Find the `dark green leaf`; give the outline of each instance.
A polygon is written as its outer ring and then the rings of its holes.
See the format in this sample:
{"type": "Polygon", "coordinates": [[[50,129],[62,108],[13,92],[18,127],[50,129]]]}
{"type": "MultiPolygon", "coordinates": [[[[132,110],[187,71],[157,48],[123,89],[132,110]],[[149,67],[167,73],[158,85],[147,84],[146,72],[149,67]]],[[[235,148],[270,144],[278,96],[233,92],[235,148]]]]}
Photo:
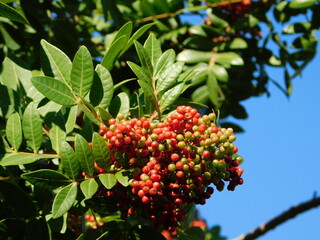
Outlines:
{"type": "Polygon", "coordinates": [[[74,127],[75,127],[77,114],[78,110],[78,106],[72,106],[69,111],[65,126],[66,130],[66,132],[67,134],[73,131],[74,127]]]}
{"type": "Polygon", "coordinates": [[[19,22],[25,24],[29,24],[25,17],[21,15],[18,11],[11,7],[7,5],[2,2],[0,2],[0,17],[3,17],[9,19],[13,21],[19,22]]]}
{"type": "Polygon", "coordinates": [[[81,181],[80,188],[82,192],[85,196],[86,198],[90,198],[96,193],[98,189],[98,185],[94,178],[91,178],[86,180],[82,182],[81,181]]]}
{"type": "Polygon", "coordinates": [[[145,41],[144,45],[144,49],[145,49],[148,56],[150,56],[151,63],[154,69],[159,59],[162,54],[161,46],[160,41],[157,40],[154,34],[150,34],[146,41],[145,41]]]}
{"type": "Polygon", "coordinates": [[[208,75],[207,82],[207,86],[209,94],[209,97],[212,102],[215,106],[219,107],[219,86],[217,82],[217,80],[212,69],[210,69],[208,75]]]}
{"type": "Polygon", "coordinates": [[[148,76],[152,76],[153,70],[153,65],[151,64],[151,60],[148,54],[151,54],[147,52],[139,42],[136,41],[134,42],[137,53],[143,69],[148,76]]]}
{"type": "Polygon", "coordinates": [[[145,25],[144,25],[135,32],[128,41],[125,48],[124,48],[121,53],[122,55],[125,51],[131,47],[135,40],[139,39],[149,28],[155,24],[156,23],[150,23],[145,25]]]}
{"type": "Polygon", "coordinates": [[[79,106],[85,114],[90,120],[93,123],[97,125],[101,124],[100,123],[98,119],[97,120],[97,115],[96,111],[92,105],[90,105],[92,104],[83,98],[79,98],[81,99],[79,106]]]}
{"type": "MultiPolygon", "coordinates": [[[[117,3],[113,0],[105,0],[101,2],[103,9],[105,20],[106,21],[108,21],[109,17],[108,16],[108,12],[110,13],[111,17],[112,20],[113,18],[113,21],[116,27],[119,28],[124,25],[125,22],[123,14],[120,11],[117,6],[117,3]]],[[[109,68],[108,70],[110,70],[109,68]]]]}
{"type": "Polygon", "coordinates": [[[223,20],[223,15],[219,16],[216,13],[215,15],[216,11],[215,13],[212,8],[209,8],[207,11],[208,18],[214,23],[215,27],[219,28],[219,29],[223,30],[229,26],[228,20],[227,22],[224,18],[223,20]]]}
{"type": "Polygon", "coordinates": [[[248,115],[244,107],[238,103],[232,103],[232,107],[230,109],[230,113],[236,118],[242,119],[246,119],[248,116],[248,115]]]}
{"type": "Polygon", "coordinates": [[[103,168],[104,169],[109,169],[110,167],[110,151],[106,144],[106,142],[97,132],[93,133],[92,144],[92,149],[95,159],[95,160],[99,167],[103,168]]]}
{"type": "Polygon", "coordinates": [[[173,64],[166,69],[157,81],[157,84],[156,89],[159,93],[165,90],[166,90],[175,84],[175,81],[181,73],[183,69],[184,65],[184,62],[177,62],[173,64]]]}
{"type": "Polygon", "coordinates": [[[115,175],[116,178],[118,182],[122,184],[123,186],[127,187],[129,184],[129,179],[130,181],[129,175],[130,177],[131,172],[127,170],[122,170],[118,172],[115,175]]]}
{"type": "Polygon", "coordinates": [[[138,80],[138,82],[146,97],[150,103],[153,107],[154,109],[158,109],[158,105],[155,94],[154,95],[154,91],[152,87],[153,86],[151,86],[147,83],[146,83],[143,81],[138,80]]]}
{"type": "Polygon", "coordinates": [[[70,82],[70,73],[72,66],[72,64],[70,60],[65,53],[64,54],[61,50],[47,42],[46,40],[41,40],[41,45],[44,51],[41,56],[43,72],[48,76],[49,76],[53,77],[63,82],[68,85],[70,82]]]}
{"type": "Polygon", "coordinates": [[[30,218],[35,216],[36,212],[35,206],[27,194],[14,184],[4,181],[0,181],[0,192],[3,199],[11,206],[12,206],[17,214],[25,218],[30,218]]]}
{"type": "Polygon", "coordinates": [[[73,90],[78,96],[83,97],[88,93],[91,88],[92,84],[94,71],[93,69],[93,65],[90,52],[88,50],[85,46],[81,46],[79,50],[77,52],[75,56],[72,64],[71,73],[70,80],[71,78],[71,85],[73,90]]]}
{"type": "Polygon", "coordinates": [[[52,209],[52,217],[55,219],[60,217],[64,215],[72,206],[76,198],[77,194],[77,183],[72,183],[67,186],[61,189],[57,194],[53,202],[52,209]]]}
{"type": "Polygon", "coordinates": [[[73,179],[77,179],[79,175],[80,171],[79,161],[78,160],[75,153],[72,148],[67,142],[63,141],[61,144],[61,162],[63,170],[67,173],[67,175],[73,179]]]}
{"type": "Polygon", "coordinates": [[[92,153],[92,151],[86,140],[80,135],[76,135],[75,140],[75,151],[76,157],[80,163],[81,170],[90,176],[92,176],[94,171],[94,157],[92,153]]]}
{"type": "Polygon", "coordinates": [[[6,154],[2,160],[0,161],[0,165],[5,166],[21,165],[26,164],[32,163],[40,159],[55,158],[59,157],[58,155],[44,154],[39,154],[27,153],[17,152],[19,153],[6,154]]]}
{"type": "Polygon", "coordinates": [[[42,170],[38,170],[31,172],[22,174],[21,177],[29,182],[34,185],[42,188],[53,189],[69,184],[70,184],[71,180],[64,175],[59,172],[53,170],[47,169],[40,169],[42,170]]]}
{"type": "Polygon", "coordinates": [[[50,77],[42,76],[35,76],[37,77],[32,77],[32,82],[38,91],[40,92],[49,99],[59,104],[64,105],[72,105],[76,104],[76,101],[74,96],[70,88],[66,85],[60,81],[50,77]]]}
{"type": "Polygon", "coordinates": [[[108,124],[108,121],[112,118],[113,118],[111,114],[106,110],[100,107],[97,107],[97,113],[99,117],[103,122],[104,124],[108,124]]]}
{"type": "Polygon", "coordinates": [[[144,240],[151,240],[149,239],[156,240],[166,240],[166,238],[159,232],[155,230],[156,229],[149,226],[141,225],[138,226],[133,228],[133,232],[140,237],[137,239],[144,240]]]}
{"type": "Polygon", "coordinates": [[[50,133],[50,138],[53,150],[55,150],[59,155],[60,151],[60,147],[62,141],[63,142],[65,140],[66,136],[65,124],[64,119],[62,115],[58,113],[55,116],[52,123],[52,126],[49,133],[50,133]]]}
{"type": "Polygon", "coordinates": [[[118,57],[120,54],[120,53],[125,46],[127,42],[127,40],[126,36],[122,36],[114,42],[112,44],[108,50],[107,48],[107,51],[105,55],[102,60],[101,65],[105,67],[107,70],[111,71],[114,66],[115,62],[116,62],[118,57]]]}
{"type": "Polygon", "coordinates": [[[287,25],[283,30],[284,33],[287,34],[305,33],[306,33],[310,30],[311,26],[311,23],[309,22],[298,22],[300,23],[295,23],[287,25]]]}
{"type": "Polygon", "coordinates": [[[28,145],[32,148],[34,152],[38,151],[42,143],[43,138],[42,125],[42,121],[38,112],[34,104],[31,102],[27,107],[23,115],[22,122],[22,127],[25,139],[27,140],[28,145]]]}
{"type": "Polygon", "coordinates": [[[110,104],[113,96],[114,90],[113,81],[111,75],[107,69],[102,66],[103,65],[98,64],[96,67],[95,71],[96,71],[98,77],[102,84],[102,91],[103,89],[102,99],[100,103],[99,102],[99,106],[103,108],[107,108],[110,104]]]}
{"type": "Polygon", "coordinates": [[[106,174],[101,174],[100,173],[99,178],[101,182],[107,189],[111,189],[116,184],[117,180],[116,176],[114,174],[108,173],[104,173],[106,174]]]}
{"type": "Polygon", "coordinates": [[[191,227],[182,232],[181,232],[178,238],[178,240],[205,240],[205,235],[203,230],[199,227],[191,227]]]}
{"type": "Polygon", "coordinates": [[[182,83],[180,83],[174,87],[167,91],[163,94],[160,100],[160,108],[162,112],[177,100],[180,95],[182,94],[185,84],[183,81],[182,83]]]}
{"type": "Polygon", "coordinates": [[[156,63],[156,65],[154,71],[154,76],[158,77],[168,68],[166,67],[172,66],[170,65],[174,63],[176,56],[176,55],[173,49],[169,49],[162,54],[159,59],[156,63]]]}
{"type": "Polygon", "coordinates": [[[9,142],[15,151],[19,151],[18,150],[22,142],[22,132],[21,121],[20,117],[18,113],[12,113],[8,119],[6,127],[6,136],[9,142]]]}
{"type": "Polygon", "coordinates": [[[146,71],[136,64],[132,62],[127,62],[127,63],[131,69],[135,74],[138,78],[140,80],[151,86],[152,81],[150,77],[146,71]]]}

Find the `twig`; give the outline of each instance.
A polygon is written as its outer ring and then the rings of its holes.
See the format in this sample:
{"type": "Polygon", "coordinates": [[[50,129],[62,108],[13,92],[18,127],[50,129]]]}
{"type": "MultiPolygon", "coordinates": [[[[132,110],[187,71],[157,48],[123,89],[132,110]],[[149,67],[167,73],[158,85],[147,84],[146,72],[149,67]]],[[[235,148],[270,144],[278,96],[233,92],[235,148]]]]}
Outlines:
{"type": "Polygon", "coordinates": [[[299,214],[309,210],[316,207],[320,206],[320,197],[315,197],[310,200],[306,202],[296,205],[292,207],[278,216],[263,224],[258,227],[251,232],[246,234],[243,234],[233,239],[234,240],[250,240],[255,239],[261,236],[267,232],[275,228],[281,224],[295,217],[299,214]]]}

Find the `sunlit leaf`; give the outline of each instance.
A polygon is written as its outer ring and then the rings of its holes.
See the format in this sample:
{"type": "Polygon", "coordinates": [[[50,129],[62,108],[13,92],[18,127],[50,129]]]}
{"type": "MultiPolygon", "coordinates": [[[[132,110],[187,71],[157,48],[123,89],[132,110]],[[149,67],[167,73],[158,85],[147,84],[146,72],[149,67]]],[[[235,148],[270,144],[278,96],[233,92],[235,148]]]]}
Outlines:
{"type": "Polygon", "coordinates": [[[176,101],[178,97],[182,94],[185,84],[183,81],[182,83],[180,83],[174,87],[165,92],[162,96],[160,100],[160,107],[161,111],[163,111],[176,101]]]}
{"type": "Polygon", "coordinates": [[[129,179],[130,179],[129,177],[131,173],[129,173],[131,172],[126,170],[122,170],[118,172],[115,175],[116,178],[118,182],[120,182],[124,187],[125,185],[125,187],[129,185],[129,179]]]}
{"type": "Polygon", "coordinates": [[[151,60],[148,54],[151,54],[147,52],[139,42],[136,41],[134,42],[137,53],[143,69],[148,76],[151,76],[153,72],[153,65],[151,64],[151,60]]]}
{"type": "Polygon", "coordinates": [[[52,126],[49,133],[50,138],[53,150],[55,150],[59,155],[60,151],[60,147],[62,141],[63,142],[65,140],[66,136],[65,123],[62,115],[60,114],[56,114],[54,120],[53,118],[52,126]]]}
{"type": "Polygon", "coordinates": [[[101,182],[107,189],[111,189],[116,184],[117,180],[116,176],[114,174],[108,173],[104,173],[106,174],[101,174],[100,173],[99,178],[101,182]]]}
{"type": "Polygon", "coordinates": [[[20,152],[16,152],[18,153],[7,154],[4,156],[0,162],[0,165],[5,166],[10,166],[27,164],[32,163],[38,160],[43,159],[51,158],[55,158],[59,157],[58,155],[50,154],[39,154],[20,152]]]}
{"type": "Polygon", "coordinates": [[[38,112],[34,104],[31,102],[27,107],[23,115],[22,122],[22,127],[25,139],[27,140],[28,145],[32,148],[34,152],[38,151],[42,143],[43,138],[42,125],[42,121],[38,112]]]}
{"type": "Polygon", "coordinates": [[[313,4],[317,1],[315,0],[293,0],[288,4],[289,8],[294,9],[299,9],[308,8],[312,6],[313,6],[313,4]]]}
{"type": "Polygon", "coordinates": [[[111,71],[120,53],[125,46],[127,41],[127,40],[126,36],[122,36],[114,42],[112,44],[106,53],[102,60],[101,65],[105,67],[107,70],[111,71]]]}
{"type": "Polygon", "coordinates": [[[74,58],[72,65],[71,74],[70,79],[71,77],[71,85],[73,90],[78,96],[83,97],[88,93],[91,88],[92,83],[93,79],[94,70],[93,69],[93,65],[90,52],[88,50],[85,46],[81,46],[77,52],[74,58]]]}
{"type": "Polygon", "coordinates": [[[22,142],[22,134],[21,119],[18,113],[14,113],[9,116],[6,127],[6,136],[9,142],[15,151],[19,151],[18,150],[22,142]]]}
{"type": "Polygon", "coordinates": [[[103,168],[104,169],[109,169],[110,165],[110,151],[106,144],[106,142],[97,132],[93,133],[92,144],[92,149],[95,159],[95,160],[99,167],[103,168]]]}
{"type": "Polygon", "coordinates": [[[145,49],[148,56],[150,56],[151,63],[154,69],[159,59],[162,54],[161,45],[159,40],[157,40],[154,34],[150,34],[146,41],[145,41],[144,45],[144,49],[145,49]]]}
{"type": "Polygon", "coordinates": [[[112,116],[116,116],[119,113],[123,113],[124,115],[128,114],[130,107],[130,101],[129,97],[125,92],[121,92],[114,98],[108,109],[110,113],[112,116]]]}
{"type": "Polygon", "coordinates": [[[141,68],[141,67],[136,64],[132,62],[127,62],[127,63],[131,69],[135,74],[138,78],[140,80],[150,85],[151,87],[151,82],[152,82],[150,77],[147,72],[143,71],[145,70],[141,68]]]}
{"type": "Polygon", "coordinates": [[[55,197],[52,207],[52,217],[55,219],[60,217],[66,213],[72,206],[76,198],[77,194],[77,183],[72,183],[68,185],[60,190],[55,197]]]}
{"type": "Polygon", "coordinates": [[[160,57],[156,63],[154,71],[154,76],[158,77],[165,71],[167,67],[174,63],[176,55],[174,51],[175,50],[170,49],[166,51],[160,56],[160,57]]]}
{"type": "Polygon", "coordinates": [[[80,135],[78,133],[75,138],[75,149],[76,157],[80,163],[81,170],[90,176],[92,176],[94,171],[94,157],[92,153],[92,151],[86,140],[80,135]]]}
{"type": "Polygon", "coordinates": [[[32,82],[38,91],[40,92],[49,99],[59,104],[64,105],[72,105],[76,104],[76,101],[74,96],[72,92],[69,87],[60,81],[50,77],[42,76],[35,76],[37,77],[32,77],[32,82]]]}
{"type": "Polygon", "coordinates": [[[111,103],[114,91],[114,89],[112,77],[110,73],[106,68],[99,64],[96,66],[96,70],[95,70],[102,84],[102,89],[103,93],[101,103],[100,101],[99,106],[103,108],[107,108],[110,104],[111,103]]]}
{"type": "Polygon", "coordinates": [[[244,64],[242,57],[238,54],[234,52],[224,52],[220,53],[217,53],[216,60],[216,62],[224,66],[237,65],[241,66],[242,65],[244,64]]]}
{"type": "Polygon", "coordinates": [[[67,175],[73,179],[77,179],[79,175],[80,171],[80,168],[79,161],[73,149],[72,148],[67,142],[63,141],[61,144],[61,154],[60,152],[61,158],[61,162],[63,170],[67,173],[67,175]]]}
{"type": "Polygon", "coordinates": [[[212,53],[210,52],[206,52],[194,50],[184,50],[177,55],[177,59],[178,61],[182,61],[188,64],[196,64],[200,62],[209,62],[212,56],[212,53]]]}
{"type": "Polygon", "coordinates": [[[85,180],[80,183],[80,188],[82,192],[86,198],[90,198],[96,193],[98,189],[98,185],[94,178],[92,178],[85,180]]]}
{"type": "Polygon", "coordinates": [[[161,92],[168,89],[169,88],[174,85],[175,81],[181,73],[183,69],[184,65],[184,62],[176,62],[167,68],[161,75],[157,82],[157,84],[156,88],[158,92],[161,92]]]}

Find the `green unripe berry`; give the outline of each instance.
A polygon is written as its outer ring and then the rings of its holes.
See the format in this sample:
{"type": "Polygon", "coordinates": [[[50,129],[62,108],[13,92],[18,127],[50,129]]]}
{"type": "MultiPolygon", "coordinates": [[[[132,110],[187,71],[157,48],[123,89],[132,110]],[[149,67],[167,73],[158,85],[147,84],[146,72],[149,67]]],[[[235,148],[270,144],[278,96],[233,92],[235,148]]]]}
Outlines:
{"type": "Polygon", "coordinates": [[[150,138],[154,141],[158,139],[158,134],[153,133],[153,134],[150,135],[150,138]]]}
{"type": "Polygon", "coordinates": [[[241,156],[237,156],[239,157],[236,157],[235,161],[236,160],[240,163],[238,164],[242,164],[244,160],[241,156]]]}
{"type": "Polygon", "coordinates": [[[203,153],[204,149],[203,147],[198,147],[197,150],[197,154],[201,154],[200,155],[203,153]]]}
{"type": "Polygon", "coordinates": [[[195,138],[196,137],[197,138],[201,136],[201,133],[199,131],[195,131],[193,134],[195,138]]]}
{"type": "Polygon", "coordinates": [[[194,167],[194,171],[198,174],[200,174],[202,171],[201,165],[195,165],[194,167]]]}
{"type": "Polygon", "coordinates": [[[220,135],[219,141],[221,142],[225,142],[227,140],[227,136],[226,135],[222,135],[221,137],[220,135]]]}
{"type": "Polygon", "coordinates": [[[216,114],[214,113],[210,113],[208,116],[208,118],[211,120],[209,121],[214,121],[216,118],[216,114]]]}
{"type": "Polygon", "coordinates": [[[178,134],[176,137],[177,140],[180,141],[184,140],[184,136],[182,134],[178,134]]]}
{"type": "Polygon", "coordinates": [[[184,141],[181,141],[177,144],[179,148],[184,148],[186,145],[184,141]]]}
{"type": "Polygon", "coordinates": [[[196,125],[195,124],[192,128],[193,133],[194,132],[198,131],[198,126],[196,125]]]}
{"type": "Polygon", "coordinates": [[[182,157],[180,161],[184,164],[187,164],[188,163],[188,159],[184,157],[182,157]]]}
{"type": "Polygon", "coordinates": [[[191,139],[192,137],[192,133],[189,131],[187,131],[187,133],[186,131],[184,135],[186,139],[191,139]]]}
{"type": "Polygon", "coordinates": [[[182,169],[183,169],[184,172],[189,172],[190,168],[188,164],[184,164],[182,169]]]}
{"type": "Polygon", "coordinates": [[[164,151],[165,149],[165,145],[163,144],[159,144],[158,149],[160,151],[164,151]]]}
{"type": "Polygon", "coordinates": [[[176,165],[172,163],[168,165],[168,169],[170,172],[174,172],[176,169],[176,165]]]}
{"type": "Polygon", "coordinates": [[[124,119],[124,114],[122,113],[118,113],[116,118],[120,120],[124,119]]]}
{"type": "Polygon", "coordinates": [[[231,142],[234,142],[236,140],[236,136],[234,135],[230,135],[228,139],[230,143],[231,142]]]}
{"type": "Polygon", "coordinates": [[[204,179],[208,181],[211,180],[211,173],[209,172],[205,172],[203,176],[204,176],[204,179]]]}

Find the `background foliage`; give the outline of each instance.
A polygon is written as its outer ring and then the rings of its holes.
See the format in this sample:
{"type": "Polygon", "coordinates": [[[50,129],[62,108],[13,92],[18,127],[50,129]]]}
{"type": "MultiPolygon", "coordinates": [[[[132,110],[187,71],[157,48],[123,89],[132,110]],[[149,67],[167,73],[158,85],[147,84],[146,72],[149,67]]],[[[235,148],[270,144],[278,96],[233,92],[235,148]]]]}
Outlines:
{"type": "MultiPolygon", "coordinates": [[[[78,179],[79,167],[73,160],[81,155],[90,162],[93,156],[86,143],[92,139],[92,132],[97,131],[96,123],[103,122],[120,112],[127,113],[131,103],[139,99],[132,99],[133,91],[141,87],[146,96],[149,91],[148,86],[140,82],[129,80],[137,76],[141,80],[145,76],[139,76],[139,65],[148,73],[150,65],[157,69],[155,62],[162,52],[171,64],[177,61],[168,71],[181,69],[173,79],[181,82],[185,78],[188,88],[179,90],[180,99],[175,98],[161,106],[161,110],[190,101],[205,104],[210,108],[219,109],[222,120],[230,115],[243,119],[248,117],[240,101],[268,93],[267,84],[274,83],[289,97],[292,91],[291,80],[299,75],[316,54],[317,40],[314,33],[319,27],[319,3],[314,0],[278,1],[172,1],[154,0],[124,1],[31,1],[6,1],[0,3],[0,44],[2,65],[0,93],[2,139],[0,143],[1,152],[5,153],[10,148],[13,154],[7,155],[1,160],[1,175],[4,179],[22,176],[15,184],[0,180],[4,214],[15,216],[2,221],[2,231],[6,232],[13,226],[23,229],[26,236],[36,231],[41,239],[55,228],[54,235],[70,237],[66,222],[65,209],[61,209],[59,202],[70,198],[68,208],[73,204],[78,191],[72,179],[78,179]],[[266,66],[282,68],[284,81],[280,82],[269,78],[266,66]],[[40,209],[45,212],[51,211],[52,189],[65,185],[54,200],[53,216],[35,214],[40,209]],[[160,50],[145,53],[150,47],[145,42],[148,38],[151,45],[156,37],[162,45],[160,50]],[[61,166],[57,163],[41,159],[54,159],[60,154],[66,175],[48,169],[58,170],[61,166]],[[190,15],[195,15],[203,20],[203,24],[191,25],[185,19],[190,15]],[[75,154],[68,143],[60,145],[63,140],[75,142],[75,154]],[[78,107],[82,109],[86,117],[77,116],[78,107]],[[284,26],[279,33],[277,24],[284,26]],[[29,183],[36,185],[31,192],[29,183]],[[31,219],[27,224],[23,219],[31,219]],[[269,29],[265,33],[260,29],[269,29]],[[79,78],[84,80],[79,85],[79,78]],[[16,166],[24,164],[23,168],[16,166]],[[52,182],[47,178],[57,180],[52,182]],[[33,229],[48,229],[39,231],[33,229]]],[[[94,194],[95,184],[92,180],[82,184],[82,192],[87,199],[94,194]]],[[[147,97],[151,104],[141,111],[153,114],[152,107],[157,108],[156,101],[152,95],[147,97]]],[[[91,176],[93,165],[81,166],[91,176]]],[[[224,122],[224,126],[232,126],[240,132],[241,127],[224,122]]],[[[14,237],[19,231],[9,233],[14,237]]],[[[168,90],[171,86],[158,91],[168,90]]],[[[109,179],[106,184],[111,184],[109,179]]]]}

